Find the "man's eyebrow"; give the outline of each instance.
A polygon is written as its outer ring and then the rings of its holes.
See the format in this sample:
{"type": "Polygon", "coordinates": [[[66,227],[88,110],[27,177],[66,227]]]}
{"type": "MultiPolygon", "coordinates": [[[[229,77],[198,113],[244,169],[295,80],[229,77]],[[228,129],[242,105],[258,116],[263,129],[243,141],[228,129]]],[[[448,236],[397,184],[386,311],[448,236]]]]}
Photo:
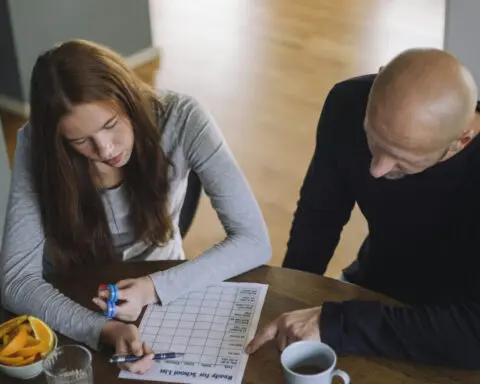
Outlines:
{"type": "MultiPolygon", "coordinates": [[[[416,160],[408,159],[393,152],[390,150],[386,150],[382,145],[382,150],[388,154],[389,155],[395,158],[400,161],[405,162],[409,164],[416,164],[422,161],[421,159],[414,159],[416,160]]],[[[363,125],[365,132],[370,131],[369,138],[377,145],[378,145],[378,141],[373,137],[372,138],[372,131],[368,129],[368,125],[365,120],[363,125]]],[[[374,131],[373,136],[377,136],[374,131]]]]}

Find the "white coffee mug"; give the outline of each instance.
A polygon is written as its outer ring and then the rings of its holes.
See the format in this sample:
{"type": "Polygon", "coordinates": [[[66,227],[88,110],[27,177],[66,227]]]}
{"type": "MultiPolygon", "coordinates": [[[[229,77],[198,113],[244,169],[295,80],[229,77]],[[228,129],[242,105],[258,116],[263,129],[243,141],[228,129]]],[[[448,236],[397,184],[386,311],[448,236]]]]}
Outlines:
{"type": "Polygon", "coordinates": [[[350,380],[349,376],[346,372],[339,370],[335,370],[337,359],[336,355],[332,348],[325,344],[319,341],[299,341],[288,346],[283,352],[281,356],[281,363],[283,367],[285,376],[286,384],[331,384],[334,377],[338,376],[342,378],[345,384],[349,384],[350,380]]]}

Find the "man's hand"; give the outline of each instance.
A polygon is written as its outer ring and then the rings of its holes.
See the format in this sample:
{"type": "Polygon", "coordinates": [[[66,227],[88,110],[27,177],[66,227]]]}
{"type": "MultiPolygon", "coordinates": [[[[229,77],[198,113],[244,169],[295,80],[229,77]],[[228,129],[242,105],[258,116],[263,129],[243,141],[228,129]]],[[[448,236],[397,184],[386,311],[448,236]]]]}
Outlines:
{"type": "Polygon", "coordinates": [[[278,348],[282,351],[290,344],[296,341],[303,340],[320,340],[320,336],[319,323],[321,311],[321,307],[316,307],[308,309],[299,310],[284,314],[261,330],[246,348],[246,353],[250,354],[255,352],[266,343],[275,338],[278,348]]]}

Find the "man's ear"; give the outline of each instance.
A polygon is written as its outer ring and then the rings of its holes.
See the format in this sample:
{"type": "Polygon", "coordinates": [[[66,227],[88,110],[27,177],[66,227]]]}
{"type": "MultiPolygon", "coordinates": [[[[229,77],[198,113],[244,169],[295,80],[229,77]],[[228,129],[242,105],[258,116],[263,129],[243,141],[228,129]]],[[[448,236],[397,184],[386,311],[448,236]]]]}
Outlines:
{"type": "Polygon", "coordinates": [[[465,132],[460,139],[460,144],[461,142],[462,147],[464,147],[470,143],[473,139],[475,135],[475,132],[472,130],[468,130],[470,131],[465,132]]]}
{"type": "Polygon", "coordinates": [[[449,150],[453,152],[458,152],[464,148],[471,142],[475,135],[475,131],[473,129],[469,129],[471,130],[464,131],[461,136],[461,137],[455,140],[450,146],[449,150]]]}

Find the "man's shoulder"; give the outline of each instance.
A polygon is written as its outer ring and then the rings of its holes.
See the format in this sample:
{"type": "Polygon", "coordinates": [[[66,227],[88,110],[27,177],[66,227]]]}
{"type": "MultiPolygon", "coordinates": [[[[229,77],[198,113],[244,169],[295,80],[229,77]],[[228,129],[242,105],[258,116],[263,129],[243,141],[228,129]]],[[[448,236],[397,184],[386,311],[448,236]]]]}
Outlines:
{"type": "Polygon", "coordinates": [[[366,104],[371,88],[376,77],[376,74],[368,74],[364,75],[350,78],[342,81],[335,84],[330,92],[329,97],[336,99],[340,98],[359,101],[357,102],[361,104],[366,104]]]}
{"type": "Polygon", "coordinates": [[[352,161],[357,165],[364,160],[368,161],[369,152],[365,135],[364,126],[365,115],[368,99],[375,75],[366,75],[348,79],[335,84],[330,91],[323,107],[317,126],[317,143],[316,150],[328,151],[332,152],[337,160],[342,163],[351,163],[352,161]]]}
{"type": "MultiPolygon", "coordinates": [[[[325,114],[330,133],[337,132],[333,135],[347,135],[352,139],[359,134],[358,139],[361,139],[364,134],[363,125],[366,109],[371,88],[376,75],[365,75],[344,80],[335,84],[330,90],[323,107],[322,116],[325,114]]],[[[321,117],[319,123],[319,130],[323,119],[321,117]]]]}

